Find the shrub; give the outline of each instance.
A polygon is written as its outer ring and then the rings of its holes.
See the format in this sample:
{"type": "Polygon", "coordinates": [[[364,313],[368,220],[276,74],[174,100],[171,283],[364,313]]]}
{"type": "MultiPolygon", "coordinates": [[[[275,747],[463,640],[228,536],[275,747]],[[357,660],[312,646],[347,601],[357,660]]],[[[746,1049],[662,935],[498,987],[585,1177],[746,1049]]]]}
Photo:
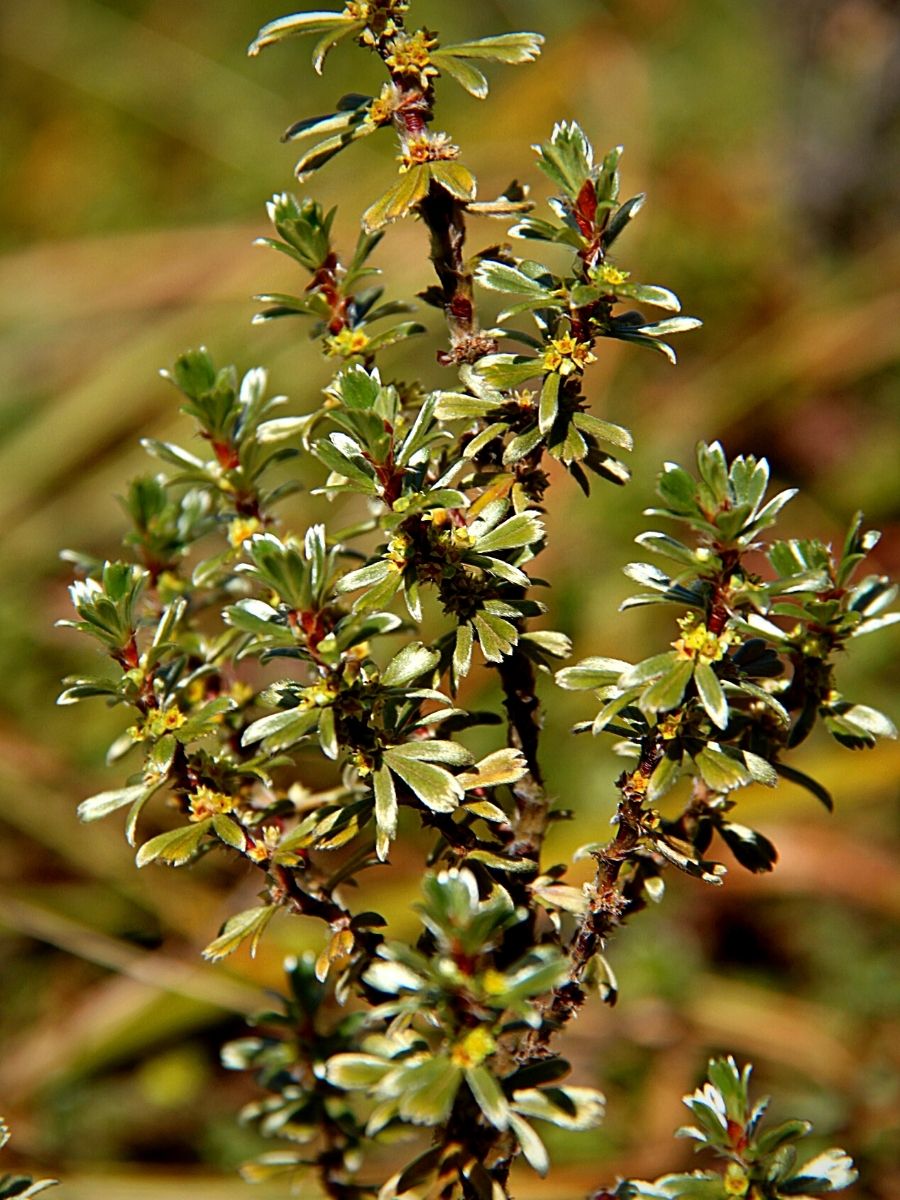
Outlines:
{"type": "MultiPolygon", "coordinates": [[[[88,822],[123,809],[138,865],[184,866],[218,850],[259,871],[259,904],[229,917],[204,952],[212,961],[258,943],[277,911],[319,918],[326,930],[318,957],[290,960],[285,1007],[260,1019],[266,1032],[227,1045],[225,1067],[256,1072],[267,1095],[244,1115],[287,1146],[246,1167],[249,1179],[314,1171],[328,1197],[503,1199],[517,1156],[544,1174],[550,1163],[535,1122],[588,1131],[601,1121],[605,1100],[595,1088],[571,1085],[553,1043],[594,991],[611,1004],[617,987],[603,950],[618,926],[661,897],[670,867],[720,887],[726,867],[709,857],[715,833],[742,869],[770,872],[778,855],[769,839],[735,818],[742,788],[790,778],[830,807],[828,792],[789,761],[818,720],[850,750],[895,734],[886,716],[839,693],[833,665],[852,640],[886,626],[896,589],[862,566],[877,537],[856,517],[840,550],[815,541],[775,540],[770,532],[794,492],[770,494],[767,462],[701,443],[693,470],[666,463],[652,515],[665,525],[637,542],[668,567],[634,562],[626,570],[642,591],[625,605],[674,605],[671,639],[636,664],[601,655],[568,665],[570,639],[532,624],[546,609],[529,568],[547,544],[543,518],[554,460],[582,488],[626,484],[631,433],[590,411],[581,384],[609,337],[676,359],[668,339],[698,326],[667,287],[635,281],[618,254],[644,196],[620,199],[620,148],[599,157],[578,124],[558,123],[536,155],[557,196],[536,216],[522,184],[484,201],[455,143],[434,128],[435,82],[447,77],[481,99],[487,92],[486,66],[534,61],[543,40],[535,33],[504,34],[446,47],[428,29],[407,30],[402,0],[351,0],[341,12],[297,13],[264,26],[250,50],[310,35],[316,71],[338,42],[355,43],[380,58],[389,76],[379,95],[345,95],[327,116],[297,121],[284,136],[306,147],[296,167],[301,182],[359,139],[388,131],[399,139],[399,174],[362,216],[362,230],[349,256],[334,244],[334,212],[285,192],[268,204],[274,235],[262,240],[298,266],[299,294],[262,294],[258,321],[303,317],[336,372],[312,411],[283,416],[284,397],[268,396],[265,370],[216,366],[206,349],[184,353],[166,373],[209,452],[148,439],[144,446],[164,469],[130,484],[128,560],[100,563],[75,555],[74,626],[97,640],[107,658],[103,672],[67,681],[61,704],[100,697],[131,712],[110,756],[135,763],[123,787],[85,799],[78,812],[88,822]],[[583,733],[614,736],[625,757],[612,839],[583,846],[597,873],[584,888],[567,883],[567,867],[541,863],[546,829],[567,813],[553,807],[541,770],[539,677],[554,676],[559,687],[587,692],[583,733]],[[426,226],[437,281],[420,298],[446,315],[445,388],[391,379],[379,364],[385,348],[426,333],[406,300],[386,300],[371,262],[388,224],[410,216],[426,226]],[[349,886],[391,859],[394,845],[414,823],[433,834],[415,946],[395,939],[380,913],[349,904],[349,886]],[[357,500],[357,519],[348,528],[289,530],[278,505],[309,477],[327,497],[357,500]],[[541,259],[518,256],[505,242],[470,256],[465,243],[470,218],[496,219],[541,259]],[[384,1182],[366,1156],[410,1127],[424,1127],[412,1156],[384,1182]],[[491,670],[507,716],[466,710],[460,689],[472,670],[491,670]],[[333,763],[330,787],[314,793],[303,784],[308,753],[333,763]],[[466,730],[503,723],[492,750],[479,758],[468,748],[466,730]],[[495,327],[481,327],[476,299],[483,291],[504,297],[495,327]],[[163,801],[172,817],[164,831],[145,837],[144,810],[163,801]],[[685,779],[685,801],[659,803],[685,779]]],[[[680,1132],[720,1158],[723,1169],[620,1184],[600,1196],[821,1196],[856,1178],[845,1153],[797,1154],[809,1125],[797,1120],[767,1130],[748,1094],[749,1069],[719,1058],[702,1088],[685,1099],[695,1124],[680,1132]]]]}

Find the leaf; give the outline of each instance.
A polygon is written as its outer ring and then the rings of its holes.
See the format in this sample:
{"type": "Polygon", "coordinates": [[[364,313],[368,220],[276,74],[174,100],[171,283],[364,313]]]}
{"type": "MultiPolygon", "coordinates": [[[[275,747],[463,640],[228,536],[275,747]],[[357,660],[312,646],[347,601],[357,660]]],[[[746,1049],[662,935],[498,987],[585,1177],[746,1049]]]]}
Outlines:
{"type": "Polygon", "coordinates": [[[834,802],[832,796],[824,786],[808,775],[791,766],[786,765],[777,761],[774,765],[775,772],[780,776],[804,788],[817,798],[830,813],[834,810],[834,802]]]}
{"type": "Polygon", "coordinates": [[[362,30],[365,24],[339,13],[321,12],[296,13],[274,20],[264,25],[258,32],[248,49],[249,56],[256,56],[266,47],[294,36],[330,34],[340,32],[349,34],[355,26],[362,30]]]}
{"type": "Polygon", "coordinates": [[[534,61],[540,54],[544,39],[541,34],[530,32],[511,32],[442,47],[431,57],[436,58],[440,56],[467,59],[478,59],[504,63],[508,65],[518,65],[534,61]]]}
{"type": "Polygon", "coordinates": [[[277,910],[272,904],[249,909],[235,915],[227,920],[219,936],[203,950],[203,957],[210,961],[219,961],[234,952],[245,940],[250,939],[250,956],[255,957],[260,938],[277,910]]]}
{"type": "Polygon", "coordinates": [[[422,642],[412,642],[403,648],[391,661],[382,673],[381,682],[384,687],[397,688],[405,687],[421,676],[433,670],[439,662],[440,652],[426,648],[422,642]]]}
{"type": "Polygon", "coordinates": [[[325,1077],[329,1083],[344,1090],[362,1090],[371,1088],[378,1083],[392,1066],[392,1064],[374,1055],[362,1053],[338,1053],[329,1058],[325,1068],[325,1077]]]}
{"type": "Polygon", "coordinates": [[[247,842],[246,836],[236,821],[224,814],[217,814],[212,819],[213,832],[224,844],[240,851],[245,849],[247,842]]]}
{"type": "Polygon", "coordinates": [[[468,675],[471,663],[473,644],[473,629],[471,624],[466,622],[458,626],[455,637],[455,643],[453,659],[453,671],[456,681],[468,675]]]}
{"type": "Polygon", "coordinates": [[[755,873],[771,872],[778,858],[777,850],[771,841],[760,833],[746,826],[722,820],[718,824],[719,831],[737,861],[748,870],[755,873]]]}
{"type": "Polygon", "coordinates": [[[421,164],[411,168],[400,176],[399,180],[378,200],[373,203],[364,213],[362,219],[363,228],[368,232],[373,232],[396,220],[406,216],[417,203],[427,194],[431,177],[430,164],[421,164]]]}
{"type": "Polygon", "coordinates": [[[463,796],[463,789],[453,775],[442,767],[434,764],[411,759],[395,753],[395,748],[391,747],[383,753],[383,760],[397,776],[401,778],[425,806],[437,812],[452,812],[458,805],[463,796]]]}
{"type": "Polygon", "coordinates": [[[470,170],[460,162],[441,161],[430,164],[430,175],[433,182],[439,185],[453,197],[462,201],[471,201],[475,199],[476,193],[476,181],[470,170]]]}
{"type": "Polygon", "coordinates": [[[348,573],[336,582],[336,590],[340,594],[370,587],[383,581],[392,574],[399,573],[396,565],[389,561],[382,559],[363,567],[348,573]]]}
{"type": "Polygon", "coordinates": [[[545,1120],[563,1128],[581,1132],[601,1125],[605,1109],[605,1098],[599,1091],[588,1087],[551,1087],[542,1089],[532,1088],[514,1091],[512,1100],[514,1111],[530,1117],[545,1120]]]}
{"type": "Polygon", "coordinates": [[[487,79],[483,72],[469,62],[444,51],[438,50],[431,53],[431,61],[442,73],[450,76],[474,97],[482,99],[487,96],[489,88],[487,79]]]}
{"type": "Polygon", "coordinates": [[[678,781],[681,773],[681,758],[679,753],[679,757],[672,757],[665,755],[654,770],[649,780],[647,792],[647,799],[650,804],[655,804],[667,794],[678,781]]]}
{"type": "Polygon", "coordinates": [[[473,1066],[465,1069],[465,1080],[483,1114],[496,1129],[503,1131],[509,1127],[510,1113],[509,1104],[497,1080],[485,1066],[473,1066]]]}
{"type": "Polygon", "coordinates": [[[573,418],[573,422],[579,430],[607,443],[630,452],[633,448],[633,438],[630,432],[623,427],[596,417],[589,413],[577,412],[573,418]]]}
{"type": "Polygon", "coordinates": [[[550,1162],[548,1153],[541,1139],[533,1128],[525,1119],[514,1112],[509,1113],[509,1124],[518,1141],[524,1157],[531,1167],[541,1176],[545,1176],[549,1170],[550,1162]]]}
{"type": "Polygon", "coordinates": [[[558,685],[567,690],[586,690],[607,686],[614,683],[626,672],[630,670],[630,664],[617,659],[596,656],[585,659],[571,667],[564,668],[556,673],[555,678],[558,685]]]}
{"type": "Polygon", "coordinates": [[[546,436],[552,428],[556,419],[559,409],[559,397],[561,378],[559,374],[552,372],[546,376],[541,389],[539,407],[539,431],[546,436]]]}
{"type": "Polygon", "coordinates": [[[639,702],[641,708],[648,712],[671,711],[681,703],[686,688],[693,674],[693,664],[690,660],[676,663],[668,672],[654,682],[641,696],[639,702]]]}
{"type": "Polygon", "coordinates": [[[495,787],[516,782],[526,774],[528,769],[526,761],[520,750],[508,747],[490,754],[476,764],[472,771],[457,776],[457,782],[467,791],[479,788],[495,787]]]}
{"type": "Polygon", "coordinates": [[[212,825],[211,818],[198,823],[184,826],[161,834],[151,839],[140,848],[136,856],[136,863],[139,869],[155,861],[161,861],[173,866],[179,866],[189,861],[196,853],[205,836],[209,833],[212,825]]]}
{"type": "Polygon", "coordinates": [[[479,265],[475,275],[475,280],[487,289],[507,294],[520,295],[543,301],[551,299],[552,291],[515,266],[494,260],[484,259],[479,265]]]}
{"type": "Polygon", "coordinates": [[[499,551],[529,546],[543,539],[544,535],[544,527],[539,513],[530,509],[516,514],[476,539],[475,548],[479,554],[492,554],[499,551]]]}
{"type": "Polygon", "coordinates": [[[502,389],[516,388],[535,377],[544,373],[541,360],[535,357],[507,354],[493,354],[485,356],[479,360],[476,366],[477,373],[495,387],[502,389]]]}
{"type": "Polygon", "coordinates": [[[264,742],[266,752],[275,752],[289,747],[311,731],[318,723],[321,710],[314,708],[293,708],[280,711],[252,722],[245,730],[242,736],[242,745],[246,746],[258,742],[264,742]]]}
{"type": "Polygon", "coordinates": [[[376,852],[380,861],[387,861],[392,840],[396,837],[398,824],[398,805],[392,776],[387,766],[381,766],[374,776],[375,816],[377,833],[376,840],[376,852]]]}
{"type": "Polygon", "coordinates": [[[91,822],[100,819],[121,808],[138,803],[143,804],[162,784],[165,780],[158,780],[150,784],[146,783],[100,793],[85,800],[78,806],[77,814],[80,821],[91,822]]]}
{"type": "Polygon", "coordinates": [[[694,670],[694,680],[703,706],[713,723],[720,729],[724,730],[728,724],[729,716],[729,709],[727,700],[721,684],[712,667],[706,663],[698,662],[694,670]]]}
{"type": "Polygon", "coordinates": [[[467,766],[472,764],[474,757],[470,750],[453,741],[436,739],[416,740],[392,746],[390,751],[393,758],[399,757],[418,761],[435,762],[456,766],[467,766]]]}
{"type": "MultiPolygon", "coordinates": [[[[617,297],[622,297],[653,305],[660,308],[678,313],[681,308],[680,299],[668,289],[653,285],[631,284],[621,284],[612,289],[617,297]]],[[[699,321],[694,324],[686,325],[683,329],[696,328],[700,323],[699,321]]],[[[669,333],[680,332],[681,328],[672,328],[668,329],[669,333]]],[[[688,321],[694,321],[694,318],[687,318],[688,321]]]]}

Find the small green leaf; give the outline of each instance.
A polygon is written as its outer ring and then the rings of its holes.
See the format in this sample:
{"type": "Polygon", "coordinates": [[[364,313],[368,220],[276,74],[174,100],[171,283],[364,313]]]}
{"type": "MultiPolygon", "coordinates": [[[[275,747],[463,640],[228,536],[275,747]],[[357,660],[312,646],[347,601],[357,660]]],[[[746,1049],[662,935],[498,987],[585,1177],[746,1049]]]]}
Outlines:
{"type": "Polygon", "coordinates": [[[561,378],[557,373],[551,372],[546,376],[540,393],[539,412],[539,431],[546,436],[552,428],[556,419],[559,409],[559,397],[561,378]]]}
{"type": "Polygon", "coordinates": [[[383,760],[398,777],[402,779],[425,806],[437,812],[451,812],[457,807],[464,794],[461,786],[453,775],[441,766],[405,757],[394,752],[396,748],[391,748],[384,752],[383,760]]]}
{"type": "Polygon", "coordinates": [[[219,936],[204,949],[203,957],[210,961],[218,961],[233,953],[245,940],[250,939],[250,956],[255,957],[260,938],[277,910],[275,905],[266,905],[249,909],[235,915],[227,920],[219,936]]]}
{"type": "Polygon", "coordinates": [[[713,723],[720,729],[724,730],[728,724],[729,716],[729,710],[727,700],[719,680],[711,666],[698,661],[694,670],[694,678],[702,704],[713,723]]]}
{"type": "Polygon", "coordinates": [[[376,849],[379,860],[387,861],[392,840],[396,837],[398,821],[398,808],[393,779],[387,766],[381,766],[374,776],[375,814],[377,832],[376,849]]]}
{"type": "Polygon", "coordinates": [[[472,1094],[487,1120],[497,1129],[502,1131],[508,1129],[510,1117],[509,1104],[498,1082],[485,1066],[473,1066],[465,1069],[465,1079],[472,1094]]]}
{"type": "Polygon", "coordinates": [[[534,1129],[525,1119],[514,1112],[509,1113],[509,1124],[518,1141],[524,1157],[531,1167],[541,1176],[545,1176],[549,1170],[550,1162],[548,1153],[542,1141],[534,1129]]]}
{"type": "Polygon", "coordinates": [[[539,56],[544,39],[541,34],[530,32],[511,32],[441,47],[432,57],[476,59],[498,62],[510,65],[517,65],[532,62],[539,56]]]}
{"type": "Polygon", "coordinates": [[[382,673],[381,682],[384,687],[403,688],[423,675],[432,671],[438,663],[440,658],[439,652],[429,649],[420,642],[412,642],[399,651],[382,673]]]}
{"type": "Polygon", "coordinates": [[[373,232],[396,220],[406,216],[419,201],[427,194],[431,177],[430,164],[422,164],[413,167],[401,175],[398,181],[378,200],[365,211],[362,218],[363,228],[368,232],[373,232]]]}
{"type": "Polygon", "coordinates": [[[345,31],[349,34],[355,25],[361,30],[364,26],[364,22],[355,21],[343,14],[331,12],[308,12],[294,14],[274,20],[264,25],[259,31],[248,49],[249,56],[256,56],[266,47],[294,36],[330,34],[345,31]]]}
{"type": "Polygon", "coordinates": [[[78,818],[86,823],[98,820],[123,807],[145,802],[162,785],[163,779],[150,784],[144,783],[133,786],[100,793],[83,801],[78,807],[77,812],[78,818]]]}
{"type": "Polygon", "coordinates": [[[689,660],[675,663],[669,671],[650,685],[640,698],[640,707],[647,712],[671,711],[681,703],[686,688],[693,674],[693,663],[689,660]]]}
{"type": "Polygon", "coordinates": [[[225,814],[217,814],[212,819],[212,825],[214,833],[223,843],[232,848],[242,851],[246,848],[246,837],[242,830],[235,820],[225,814]]]}
{"type": "Polygon", "coordinates": [[[179,866],[193,858],[205,836],[211,831],[212,820],[208,819],[198,823],[179,827],[152,838],[141,847],[136,856],[136,863],[139,868],[155,861],[161,861],[173,866],[179,866]]]}
{"type": "Polygon", "coordinates": [[[476,193],[476,181],[470,170],[460,162],[448,162],[434,162],[430,166],[431,180],[440,186],[457,200],[466,201],[474,200],[476,193]]]}

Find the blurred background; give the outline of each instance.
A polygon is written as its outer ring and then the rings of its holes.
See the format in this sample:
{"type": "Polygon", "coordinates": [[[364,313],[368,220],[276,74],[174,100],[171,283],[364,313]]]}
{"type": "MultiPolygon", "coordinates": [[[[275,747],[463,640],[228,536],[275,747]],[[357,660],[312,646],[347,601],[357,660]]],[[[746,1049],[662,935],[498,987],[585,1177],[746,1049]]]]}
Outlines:
{"type": "MultiPolygon", "coordinates": [[[[99,706],[53,707],[58,678],[92,662],[90,647],[52,622],[68,613],[62,546],[115,556],[125,521],[115,498],[134,474],[151,469],[137,438],[190,436],[158,369],[198,342],[244,369],[261,361],[298,412],[312,408],[325,370],[299,322],[250,328],[254,291],[295,289],[289,263],[250,245],[266,228],[264,199],[292,184],[293,151],[278,144],[280,131],[299,116],[328,111],[338,94],[377,85],[376,65],[348,48],[335,53],[322,80],[311,75],[307,43],[291,42],[250,63],[242,51],[259,24],[282,13],[266,0],[4,0],[0,6],[0,538],[0,1098],[15,1135],[6,1165],[62,1174],[69,1200],[222,1200],[250,1193],[230,1172],[261,1146],[233,1115],[256,1089],[218,1068],[218,1047],[280,982],[280,960],[318,938],[300,922],[275,921],[254,965],[241,955],[214,969],[197,952],[257,885],[209,857],[194,871],[136,873],[116,819],[85,829],[74,818],[76,802],[120,779],[102,760],[123,719],[99,706]]],[[[443,0],[419,0],[412,12],[451,40],[528,27],[549,35],[545,56],[534,67],[492,70],[492,97],[480,104],[446,81],[439,84],[440,122],[459,141],[487,199],[517,174],[545,196],[528,148],[562,118],[579,118],[601,148],[623,141],[625,196],[645,189],[651,198],[618,257],[641,280],[673,286],[704,329],[678,340],[681,365],[609,343],[591,377],[595,409],[635,430],[634,480],[625,491],[599,485],[589,502],[563,477],[552,494],[549,627],[571,632],[577,652],[640,656],[672,639],[667,615],[615,612],[631,586],[622,575],[662,460],[690,461],[696,440],[720,436],[728,450],[768,455],[779,483],[803,488],[783,519],[782,533],[838,539],[856,507],[884,534],[872,569],[900,573],[898,460],[900,16],[893,0],[443,0]]],[[[553,1200],[578,1196],[623,1172],[646,1176],[687,1164],[687,1149],[669,1136],[710,1052],[728,1051],[757,1063],[757,1088],[776,1093],[775,1115],[803,1115],[855,1154],[864,1175],[857,1194],[884,1199],[900,1194],[899,746],[852,755],[822,735],[805,746],[800,760],[835,792],[835,816],[793,786],[745,797],[743,813],[781,848],[777,872],[759,879],[732,865],[723,890],[672,878],[665,905],[641,917],[610,948],[623,997],[614,1011],[596,1004],[577,1022],[564,1050],[609,1095],[609,1121],[596,1136],[556,1141],[553,1200]]],[[[578,844],[605,837],[619,765],[606,744],[568,736],[570,724],[589,715],[583,697],[551,693],[544,753],[551,787],[579,819],[554,831],[548,860],[563,861],[578,844]]],[[[392,171],[390,138],[371,138],[326,167],[307,188],[327,204],[339,202],[338,237],[349,245],[361,210],[384,189],[392,171]]],[[[845,693],[897,716],[897,633],[862,641],[840,676],[845,693]]],[[[408,295],[429,283],[422,229],[410,223],[390,231],[377,254],[393,295],[408,295]]],[[[405,931],[422,860],[411,848],[374,901],[405,931]]],[[[420,372],[411,341],[385,363],[400,376],[420,372]]],[[[523,1175],[517,1196],[550,1197],[541,1182],[523,1175]]],[[[299,500],[289,515],[298,524],[321,510],[299,500]]],[[[498,237],[493,225],[472,230],[474,248],[498,237]]],[[[426,383],[448,384],[428,352],[426,383]]]]}

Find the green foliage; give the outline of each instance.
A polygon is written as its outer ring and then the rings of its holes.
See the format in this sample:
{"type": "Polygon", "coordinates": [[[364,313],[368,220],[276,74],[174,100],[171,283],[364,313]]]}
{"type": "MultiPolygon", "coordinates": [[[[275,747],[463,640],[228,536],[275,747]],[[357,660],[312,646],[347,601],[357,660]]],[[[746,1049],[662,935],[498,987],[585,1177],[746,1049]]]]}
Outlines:
{"type": "MultiPolygon", "coordinates": [[[[634,763],[620,777],[614,839],[582,848],[597,863],[594,882],[576,887],[565,864],[542,865],[543,840],[554,814],[537,759],[541,720],[536,681],[572,653],[566,634],[529,625],[545,611],[531,565],[545,549],[546,456],[561,463],[586,494],[590,473],[622,485],[629,471],[605,449],[631,450],[632,434],[590,410],[583,382],[609,337],[674,355],[666,339],[700,324],[679,314],[655,322],[623,303],[681,312],[668,288],[635,282],[608,255],[644,201],[641,195],[620,203],[619,148],[600,159],[578,124],[557,124],[537,163],[558,190],[548,219],[535,217],[520,184],[485,204],[449,135],[432,132],[435,78],[445,72],[478,97],[488,89],[477,62],[527,63],[538,55],[540,37],[513,33],[442,48],[430,30],[407,31],[398,0],[352,0],[341,13],[297,13],[264,26],[250,52],[298,35],[316,36],[315,69],[338,41],[355,42],[378,56],[389,78],[379,96],[346,96],[331,115],[292,125],[287,138],[323,137],[297,166],[302,178],[361,136],[390,127],[400,140],[398,179],[362,215],[363,232],[346,262],[333,244],[334,211],[284,193],[268,205],[276,237],[261,239],[303,270],[300,294],[263,294],[260,320],[303,315],[335,374],[306,412],[274,416],[286,398],[267,397],[265,371],[216,367],[206,349],[184,353],[167,373],[212,458],[155,440],[144,445],[168,472],[136,481],[126,496],[128,561],[101,564],[70,554],[82,576],[71,588],[77,622],[108,654],[103,672],[67,681],[61,704],[99,696],[132,712],[108,757],[134,763],[122,786],[84,800],[78,814],[88,822],[127,808],[126,835],[140,868],[183,868],[215,850],[258,872],[258,903],[230,916],[203,953],[216,961],[244,947],[252,954],[277,912],[318,918],[328,930],[319,956],[290,962],[286,1010],[264,1018],[278,1032],[227,1046],[226,1066],[255,1070],[270,1096],[244,1114],[265,1133],[293,1143],[247,1168],[250,1178],[315,1169],[330,1197],[371,1197],[364,1154],[410,1127],[429,1127],[433,1143],[384,1183],[379,1195],[502,1200],[514,1157],[545,1174],[550,1159],[532,1120],[585,1131],[601,1121],[604,1100],[594,1089],[561,1085],[569,1067],[550,1046],[594,986],[612,1003],[617,990],[602,951],[621,922],[661,895],[667,865],[720,885],[726,868],[707,856],[716,832],[743,868],[771,871],[778,853],[766,836],[731,818],[743,788],[788,777],[831,805],[825,788],[784,761],[820,719],[839,743],[858,750],[896,733],[888,717],[837,692],[833,660],[857,637],[891,624],[895,590],[880,576],[855,577],[875,538],[856,519],[840,554],[819,543],[765,540],[792,491],[768,497],[768,464],[701,443],[695,475],[668,463],[659,481],[660,515],[686,532],[642,534],[638,544],[674,565],[631,564],[627,573],[644,589],[630,604],[672,603],[684,610],[674,642],[635,664],[596,655],[556,672],[562,688],[593,691],[601,709],[582,729],[614,733],[634,763]],[[376,331],[377,322],[412,310],[369,284],[381,227],[410,214],[427,226],[438,283],[420,297],[446,315],[450,343],[437,360],[454,375],[445,389],[393,379],[382,351],[426,329],[407,320],[376,331]],[[353,885],[390,860],[409,820],[432,837],[416,944],[382,933],[385,917],[353,906],[353,885]],[[466,257],[466,221],[479,215],[513,220],[512,237],[569,251],[563,271],[500,246],[466,257]],[[468,729],[501,723],[495,712],[470,711],[462,683],[481,661],[495,675],[506,712],[505,735],[480,759],[468,744],[468,729]],[[299,465],[315,490],[351,514],[349,527],[290,530],[278,503],[301,486],[299,465]],[[478,324],[475,287],[511,300],[487,332],[478,324]],[[656,807],[687,775],[692,792],[680,812],[656,807]],[[310,755],[324,790],[305,785],[310,755]]],[[[845,1158],[821,1156],[802,1167],[760,1134],[733,1063],[714,1064],[708,1089],[690,1100],[704,1143],[732,1155],[729,1173],[623,1185],[623,1195],[817,1194],[850,1180],[845,1158]]]]}
{"type": "Polygon", "coordinates": [[[612,1195],[623,1198],[642,1196],[664,1200],[676,1197],[686,1200],[730,1200],[734,1197],[751,1196],[764,1200],[787,1200],[788,1196],[809,1198],[829,1195],[852,1185],[858,1177],[851,1160],[841,1149],[831,1149],[804,1159],[796,1145],[812,1131],[809,1122],[792,1119],[765,1130],[763,1119],[769,1100],[751,1103],[748,1092],[751,1069],[748,1065],[739,1071],[733,1057],[709,1062],[707,1083],[683,1100],[697,1124],[679,1129],[675,1136],[696,1140],[696,1151],[709,1151],[728,1162],[722,1173],[711,1171],[666,1176],[652,1183],[632,1182],[621,1184],[612,1195]]]}

